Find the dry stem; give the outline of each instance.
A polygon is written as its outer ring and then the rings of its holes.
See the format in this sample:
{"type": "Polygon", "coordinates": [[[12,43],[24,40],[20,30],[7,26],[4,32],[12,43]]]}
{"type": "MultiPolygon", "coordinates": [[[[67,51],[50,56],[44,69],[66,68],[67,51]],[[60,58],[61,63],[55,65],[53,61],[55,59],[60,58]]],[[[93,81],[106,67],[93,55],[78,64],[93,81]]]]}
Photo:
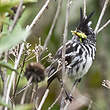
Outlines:
{"type": "Polygon", "coordinates": [[[62,1],[63,0],[59,0],[58,3],[57,11],[56,12],[55,16],[53,20],[53,22],[49,31],[48,36],[47,36],[45,41],[43,50],[41,54],[44,52],[47,46],[51,36],[56,23],[61,9],[62,1]]]}
{"type": "Polygon", "coordinates": [[[97,34],[102,31],[105,27],[108,27],[106,26],[110,24],[110,19],[100,28],[99,29],[97,32],[97,34]]]}
{"type": "Polygon", "coordinates": [[[37,110],[41,110],[42,107],[48,95],[49,91],[49,89],[47,88],[44,94],[39,106],[37,110]]]}
{"type": "MultiPolygon", "coordinates": [[[[62,68],[62,72],[64,75],[65,71],[65,57],[66,45],[67,37],[68,29],[69,15],[70,4],[70,0],[67,0],[66,11],[65,25],[64,31],[64,35],[63,44],[62,57],[62,65],[63,63],[62,68]]],[[[64,101],[64,100],[63,99],[63,101],[64,101]]]]}
{"type": "Polygon", "coordinates": [[[9,27],[9,30],[11,33],[14,28],[17,22],[20,15],[22,11],[23,0],[20,0],[20,3],[17,9],[16,15],[14,16],[14,20],[12,25],[9,27]]]}
{"type": "Polygon", "coordinates": [[[107,5],[109,1],[110,0],[106,0],[105,2],[102,10],[99,18],[96,26],[94,31],[96,35],[97,33],[97,32],[101,23],[103,17],[105,13],[106,7],[107,9],[107,5]]]}
{"type": "MultiPolygon", "coordinates": [[[[10,80],[7,91],[6,100],[6,104],[8,104],[9,96],[12,84],[13,80],[15,76],[15,72],[13,70],[10,80]]],[[[21,46],[21,47],[18,57],[15,61],[14,69],[16,70],[18,66],[20,60],[24,47],[24,42],[21,46]]],[[[7,107],[4,109],[7,110],[7,107]]]]}
{"type": "Polygon", "coordinates": [[[83,0],[84,4],[84,17],[86,17],[86,0],[83,0]]]}
{"type": "Polygon", "coordinates": [[[71,0],[67,0],[66,13],[65,23],[64,34],[63,43],[62,56],[62,65],[63,63],[62,68],[62,73],[65,73],[65,57],[66,45],[67,37],[68,29],[69,15],[69,11],[70,5],[69,7],[70,1],[71,0]]]}
{"type": "Polygon", "coordinates": [[[43,7],[42,8],[34,19],[30,26],[29,25],[28,31],[32,31],[31,30],[38,21],[43,13],[47,8],[51,0],[47,0],[43,7]]]}
{"type": "MultiPolygon", "coordinates": [[[[26,88],[23,95],[21,99],[21,104],[24,104],[25,99],[27,91],[28,91],[28,88],[26,88]]],[[[33,77],[30,77],[29,82],[28,80],[27,85],[30,85],[33,77]]]]}
{"type": "Polygon", "coordinates": [[[63,93],[64,89],[65,88],[61,88],[60,94],[58,96],[51,106],[47,109],[49,110],[53,109],[52,108],[57,102],[61,97],[63,93]]]}

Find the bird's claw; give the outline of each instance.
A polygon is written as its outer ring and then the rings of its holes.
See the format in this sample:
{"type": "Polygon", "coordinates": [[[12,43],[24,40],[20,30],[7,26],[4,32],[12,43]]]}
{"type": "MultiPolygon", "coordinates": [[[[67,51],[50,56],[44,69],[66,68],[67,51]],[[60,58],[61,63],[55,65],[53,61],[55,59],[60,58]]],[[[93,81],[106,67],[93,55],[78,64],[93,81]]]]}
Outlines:
{"type": "Polygon", "coordinates": [[[72,102],[73,98],[72,96],[68,95],[65,99],[66,100],[70,100],[68,101],[72,102]]]}

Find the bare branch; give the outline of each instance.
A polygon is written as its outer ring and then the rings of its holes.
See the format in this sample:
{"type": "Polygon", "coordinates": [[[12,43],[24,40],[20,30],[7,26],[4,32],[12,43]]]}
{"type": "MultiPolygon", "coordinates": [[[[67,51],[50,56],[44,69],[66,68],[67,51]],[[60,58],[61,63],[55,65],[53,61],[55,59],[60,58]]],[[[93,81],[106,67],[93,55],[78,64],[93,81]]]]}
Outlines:
{"type": "Polygon", "coordinates": [[[53,20],[53,22],[50,29],[47,37],[46,38],[44,45],[43,50],[41,54],[44,52],[47,46],[52,34],[54,28],[57,21],[58,17],[59,16],[62,4],[62,1],[64,0],[59,0],[58,3],[57,11],[56,12],[55,16],[53,20]]]}
{"type": "MultiPolygon", "coordinates": [[[[6,100],[6,104],[8,104],[10,91],[11,89],[12,83],[15,76],[15,72],[13,71],[10,79],[7,91],[6,100]]],[[[21,56],[24,48],[24,42],[21,46],[21,47],[18,57],[15,61],[14,69],[16,70],[20,61],[21,56]]],[[[7,110],[7,107],[5,107],[5,110],[7,110]]]]}
{"type": "Polygon", "coordinates": [[[83,0],[84,8],[84,17],[86,17],[86,3],[87,5],[86,0],[83,0]]]}
{"type": "Polygon", "coordinates": [[[60,94],[58,96],[51,106],[47,109],[49,110],[53,109],[52,108],[61,97],[64,90],[64,88],[61,88],[60,94]]]}
{"type": "Polygon", "coordinates": [[[62,62],[63,66],[62,67],[62,73],[65,73],[65,55],[66,47],[67,37],[68,29],[69,15],[70,4],[70,0],[67,0],[66,11],[65,25],[64,34],[63,43],[62,56],[62,62]]]}
{"type": "Polygon", "coordinates": [[[39,106],[37,110],[41,110],[42,107],[48,95],[49,91],[49,89],[47,88],[41,101],[39,106]]]}
{"type": "MultiPolygon", "coordinates": [[[[64,34],[63,43],[62,56],[62,65],[63,63],[62,68],[62,74],[66,73],[65,72],[65,59],[66,45],[67,37],[68,29],[69,15],[70,4],[70,0],[67,0],[66,7],[66,14],[65,23],[64,34]]],[[[65,100],[61,100],[63,101],[65,100]]],[[[63,97],[62,96],[62,98],[63,98],[63,97]]],[[[62,102],[62,103],[63,103],[64,102],[62,102]]]]}
{"type": "MultiPolygon", "coordinates": [[[[17,82],[15,83],[15,87],[13,91],[13,98],[15,96],[18,85],[21,77],[21,74],[23,71],[25,63],[26,55],[25,55],[23,60],[22,63],[22,67],[20,72],[18,78],[17,82]]],[[[25,52],[26,54],[26,51],[25,52]]]]}
{"type": "MultiPolygon", "coordinates": [[[[21,104],[24,104],[25,99],[27,91],[28,91],[28,88],[26,88],[21,99],[21,104]]],[[[29,82],[28,80],[27,85],[31,84],[31,82],[33,78],[34,77],[30,77],[29,82]]]]}
{"type": "Polygon", "coordinates": [[[22,11],[23,0],[20,0],[20,3],[17,9],[16,15],[14,16],[14,20],[12,25],[9,27],[9,31],[11,32],[14,28],[17,22],[20,15],[22,11]]]}
{"type": "Polygon", "coordinates": [[[106,27],[110,24],[110,19],[100,28],[99,29],[97,32],[97,34],[100,32],[106,27]]]}
{"type": "Polygon", "coordinates": [[[29,26],[27,31],[31,31],[31,30],[38,21],[42,15],[43,13],[47,8],[49,4],[49,2],[52,0],[47,0],[43,7],[42,8],[34,19],[30,26],[29,26]]]}
{"type": "Polygon", "coordinates": [[[30,83],[24,87],[19,91],[15,94],[15,97],[21,93],[26,89],[32,85],[32,83],[30,83]]]}
{"type": "Polygon", "coordinates": [[[106,9],[107,7],[107,3],[108,5],[109,0],[106,0],[105,2],[102,10],[99,18],[96,26],[94,31],[95,33],[96,35],[97,33],[97,32],[101,23],[103,17],[106,9]]]}

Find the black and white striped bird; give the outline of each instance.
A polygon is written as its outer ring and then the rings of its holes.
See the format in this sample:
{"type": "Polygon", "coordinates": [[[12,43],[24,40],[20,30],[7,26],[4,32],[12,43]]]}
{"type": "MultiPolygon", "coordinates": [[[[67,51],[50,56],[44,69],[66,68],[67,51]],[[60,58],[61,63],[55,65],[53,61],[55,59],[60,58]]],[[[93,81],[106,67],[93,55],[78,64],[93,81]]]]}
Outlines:
{"type": "MultiPolygon", "coordinates": [[[[93,29],[90,26],[91,22],[90,19],[93,14],[93,11],[89,16],[85,17],[84,16],[81,8],[80,10],[80,22],[78,26],[75,31],[72,31],[73,36],[71,40],[69,40],[66,44],[66,51],[65,55],[66,67],[67,72],[69,76],[75,77],[75,81],[80,81],[81,78],[87,73],[90,68],[92,64],[94,59],[95,59],[96,47],[96,36],[93,29]]],[[[62,75],[62,65],[61,63],[59,67],[59,62],[62,62],[62,52],[63,46],[61,46],[58,50],[55,56],[55,61],[49,66],[47,70],[48,70],[48,75],[49,77],[48,80],[49,85],[53,79],[57,77],[57,78],[62,75]]]]}

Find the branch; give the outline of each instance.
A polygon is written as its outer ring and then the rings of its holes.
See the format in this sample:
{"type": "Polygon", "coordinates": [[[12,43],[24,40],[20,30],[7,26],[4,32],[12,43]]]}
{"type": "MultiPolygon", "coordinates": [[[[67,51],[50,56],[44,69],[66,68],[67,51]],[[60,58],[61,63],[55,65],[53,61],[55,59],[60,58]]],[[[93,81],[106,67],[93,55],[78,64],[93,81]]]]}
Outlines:
{"type": "MultiPolygon", "coordinates": [[[[15,72],[13,71],[10,79],[7,91],[6,100],[6,104],[8,104],[9,96],[12,84],[13,80],[15,76],[15,72]]],[[[20,51],[18,57],[15,61],[14,69],[16,70],[20,61],[21,56],[24,48],[24,42],[21,46],[20,51]]],[[[7,110],[7,107],[4,109],[7,110]]]]}
{"type": "Polygon", "coordinates": [[[86,3],[87,5],[86,0],[83,0],[84,8],[84,17],[86,17],[86,3]]]}
{"type": "Polygon", "coordinates": [[[20,3],[17,9],[16,16],[15,14],[13,23],[9,28],[9,32],[13,32],[12,31],[14,28],[17,22],[20,15],[22,11],[23,0],[20,0],[20,3]]]}
{"type": "MultiPolygon", "coordinates": [[[[21,99],[21,100],[20,104],[24,104],[25,99],[28,89],[29,86],[26,88],[25,89],[25,90],[21,99]]],[[[28,79],[27,85],[29,85],[30,85],[32,81],[33,77],[30,77],[29,81],[28,79]]]]}
{"type": "Polygon", "coordinates": [[[41,110],[42,107],[48,95],[49,91],[49,89],[47,88],[41,101],[39,106],[37,110],[41,110]]]}
{"type": "Polygon", "coordinates": [[[50,110],[51,110],[56,103],[61,97],[63,93],[64,89],[65,88],[61,88],[60,94],[58,96],[51,106],[47,109],[50,110]]]}
{"type": "Polygon", "coordinates": [[[64,34],[63,43],[62,56],[62,65],[63,63],[62,68],[62,73],[65,73],[65,58],[66,44],[67,39],[68,27],[69,17],[69,13],[70,5],[69,7],[70,3],[70,0],[67,0],[66,11],[65,25],[64,34]]]}
{"type": "Polygon", "coordinates": [[[42,8],[34,19],[30,26],[28,27],[27,31],[31,31],[31,30],[38,21],[42,15],[43,13],[47,8],[49,4],[49,2],[52,0],[47,0],[43,7],[42,8]]]}
{"type": "MultiPolygon", "coordinates": [[[[64,35],[63,43],[62,56],[62,65],[63,63],[62,68],[62,74],[66,73],[65,72],[65,59],[66,45],[67,37],[68,29],[69,15],[70,4],[70,0],[67,0],[66,9],[66,15],[65,22],[64,35]]],[[[62,96],[62,98],[63,98],[63,97],[62,96]]],[[[64,101],[64,100],[63,99],[63,101],[64,101]]]]}
{"type": "Polygon", "coordinates": [[[103,17],[106,9],[107,7],[107,3],[108,5],[109,0],[106,0],[105,2],[102,10],[99,18],[96,26],[94,31],[95,33],[96,35],[97,33],[97,32],[101,23],[103,17]]]}
{"type": "Polygon", "coordinates": [[[58,17],[59,16],[62,4],[62,1],[64,0],[59,0],[58,3],[57,11],[56,12],[55,16],[53,20],[53,22],[50,29],[47,37],[46,38],[44,45],[43,50],[41,54],[42,56],[42,54],[45,50],[51,37],[53,30],[57,21],[58,17]]]}
{"type": "Polygon", "coordinates": [[[99,29],[97,32],[97,34],[102,31],[105,27],[107,27],[108,24],[110,24],[110,19],[100,28],[99,29]]]}

